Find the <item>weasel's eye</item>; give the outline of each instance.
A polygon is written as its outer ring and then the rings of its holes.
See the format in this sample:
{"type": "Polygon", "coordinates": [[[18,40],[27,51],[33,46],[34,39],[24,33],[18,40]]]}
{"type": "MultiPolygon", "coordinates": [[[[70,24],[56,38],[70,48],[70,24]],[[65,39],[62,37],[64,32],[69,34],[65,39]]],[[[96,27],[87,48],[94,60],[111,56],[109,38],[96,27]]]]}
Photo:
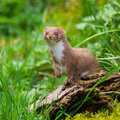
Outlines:
{"type": "Polygon", "coordinates": [[[46,32],[46,35],[48,35],[48,32],[46,32]]]}
{"type": "Polygon", "coordinates": [[[55,32],[55,35],[58,35],[58,32],[55,32]]]}

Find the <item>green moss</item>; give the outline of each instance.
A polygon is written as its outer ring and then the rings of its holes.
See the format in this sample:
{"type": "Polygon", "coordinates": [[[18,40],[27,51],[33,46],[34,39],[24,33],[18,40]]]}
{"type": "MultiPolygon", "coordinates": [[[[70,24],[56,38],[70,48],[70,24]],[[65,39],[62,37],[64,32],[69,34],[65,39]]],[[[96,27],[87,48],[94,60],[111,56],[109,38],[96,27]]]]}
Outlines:
{"type": "Polygon", "coordinates": [[[72,118],[69,117],[65,119],[68,120],[119,120],[120,118],[120,103],[118,103],[117,102],[116,107],[114,107],[108,110],[109,109],[106,110],[104,109],[100,111],[97,111],[99,112],[95,114],[87,112],[85,113],[76,114],[73,118],[72,118]]]}

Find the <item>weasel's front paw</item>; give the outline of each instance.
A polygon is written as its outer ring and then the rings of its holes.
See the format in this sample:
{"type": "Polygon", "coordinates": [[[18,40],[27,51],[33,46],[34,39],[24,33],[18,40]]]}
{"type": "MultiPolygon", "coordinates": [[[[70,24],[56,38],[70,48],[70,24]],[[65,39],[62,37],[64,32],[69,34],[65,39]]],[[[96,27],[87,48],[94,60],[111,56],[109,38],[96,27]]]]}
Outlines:
{"type": "Polygon", "coordinates": [[[61,78],[61,74],[59,73],[60,74],[55,74],[56,77],[61,78]]]}
{"type": "Polygon", "coordinates": [[[61,74],[60,71],[56,70],[58,71],[55,71],[55,76],[59,78],[61,78],[61,74]]]}

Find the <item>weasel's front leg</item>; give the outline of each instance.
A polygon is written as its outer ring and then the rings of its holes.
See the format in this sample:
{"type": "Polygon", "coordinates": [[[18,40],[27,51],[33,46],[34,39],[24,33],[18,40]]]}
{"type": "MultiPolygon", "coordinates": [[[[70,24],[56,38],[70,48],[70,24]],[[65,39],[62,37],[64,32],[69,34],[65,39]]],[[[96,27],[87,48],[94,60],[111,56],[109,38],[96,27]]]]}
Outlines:
{"type": "Polygon", "coordinates": [[[73,73],[72,73],[68,75],[67,81],[70,81],[71,77],[72,79],[73,73]]]}
{"type": "Polygon", "coordinates": [[[61,74],[59,68],[57,67],[55,62],[53,62],[54,70],[55,76],[59,78],[61,77],[61,74]]]}

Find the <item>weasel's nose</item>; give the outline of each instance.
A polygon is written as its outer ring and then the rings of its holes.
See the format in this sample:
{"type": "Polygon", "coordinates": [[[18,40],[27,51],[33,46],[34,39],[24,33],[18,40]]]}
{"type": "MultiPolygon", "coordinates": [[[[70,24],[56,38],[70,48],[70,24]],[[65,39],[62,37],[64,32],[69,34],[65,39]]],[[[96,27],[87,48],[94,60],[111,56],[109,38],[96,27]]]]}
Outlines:
{"type": "Polygon", "coordinates": [[[53,39],[53,37],[49,36],[49,39],[53,39]]]}

